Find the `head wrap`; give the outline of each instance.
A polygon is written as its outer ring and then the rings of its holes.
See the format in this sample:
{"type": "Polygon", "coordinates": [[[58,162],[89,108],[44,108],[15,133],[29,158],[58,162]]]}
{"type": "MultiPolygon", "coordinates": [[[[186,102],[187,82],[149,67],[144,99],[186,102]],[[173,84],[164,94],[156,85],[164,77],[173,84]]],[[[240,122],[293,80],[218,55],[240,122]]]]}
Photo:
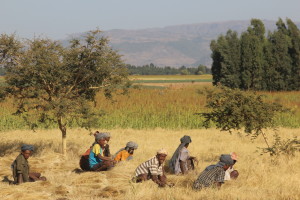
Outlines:
{"type": "Polygon", "coordinates": [[[21,147],[21,151],[26,151],[27,150],[34,151],[34,147],[31,145],[23,144],[21,147]]]}
{"type": "Polygon", "coordinates": [[[219,159],[219,162],[217,164],[208,166],[205,170],[209,170],[214,168],[217,167],[222,167],[226,165],[233,165],[234,163],[233,158],[232,160],[231,155],[227,154],[222,154],[219,159]]]}
{"type": "Polygon", "coordinates": [[[184,136],[180,139],[180,141],[181,143],[176,150],[173,155],[169,162],[169,167],[171,170],[171,171],[175,172],[175,167],[177,159],[178,159],[180,150],[187,144],[192,142],[191,138],[189,138],[191,137],[186,135],[184,136]]]}
{"type": "Polygon", "coordinates": [[[99,133],[95,135],[95,138],[96,142],[101,139],[105,139],[106,137],[105,133],[99,133]]]}
{"type": "Polygon", "coordinates": [[[110,133],[108,132],[103,132],[103,133],[105,136],[105,138],[111,137],[110,133]]]}
{"type": "Polygon", "coordinates": [[[163,154],[168,155],[168,151],[167,153],[166,149],[163,148],[159,150],[158,149],[157,154],[163,154]]]}
{"type": "Polygon", "coordinates": [[[126,146],[126,147],[131,148],[137,149],[138,148],[138,144],[134,142],[131,141],[127,143],[126,146]]]}

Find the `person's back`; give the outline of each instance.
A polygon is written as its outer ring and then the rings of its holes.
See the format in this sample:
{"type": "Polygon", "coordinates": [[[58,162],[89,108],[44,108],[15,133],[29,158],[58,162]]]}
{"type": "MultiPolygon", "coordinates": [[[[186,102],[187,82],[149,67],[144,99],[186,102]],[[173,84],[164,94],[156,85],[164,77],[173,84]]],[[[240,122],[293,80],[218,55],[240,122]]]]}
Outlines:
{"type": "Polygon", "coordinates": [[[121,151],[115,156],[114,160],[117,161],[123,161],[127,160],[128,157],[132,155],[133,154],[131,154],[126,150],[125,149],[121,151]]]}
{"type": "Polygon", "coordinates": [[[200,173],[200,174],[193,184],[193,189],[198,190],[200,190],[205,187],[221,187],[221,186],[224,182],[225,172],[229,167],[233,165],[234,162],[229,154],[222,154],[219,160],[220,160],[217,164],[206,167],[204,171],[200,173]]]}
{"type": "Polygon", "coordinates": [[[81,156],[79,164],[81,169],[85,171],[89,171],[90,170],[89,161],[89,155],[91,150],[90,148],[83,154],[81,155],[83,156],[81,156]]]}
{"type": "Polygon", "coordinates": [[[216,167],[211,169],[205,170],[201,173],[200,174],[196,181],[195,181],[193,185],[193,189],[195,189],[199,190],[203,188],[203,187],[207,187],[214,186],[214,183],[224,183],[224,180],[225,172],[223,168],[224,167],[216,167]]]}
{"type": "Polygon", "coordinates": [[[29,180],[29,167],[28,162],[23,155],[24,154],[19,154],[14,161],[11,167],[12,167],[14,182],[14,183],[18,183],[18,177],[19,179],[21,175],[22,177],[23,182],[28,182],[29,180]]]}

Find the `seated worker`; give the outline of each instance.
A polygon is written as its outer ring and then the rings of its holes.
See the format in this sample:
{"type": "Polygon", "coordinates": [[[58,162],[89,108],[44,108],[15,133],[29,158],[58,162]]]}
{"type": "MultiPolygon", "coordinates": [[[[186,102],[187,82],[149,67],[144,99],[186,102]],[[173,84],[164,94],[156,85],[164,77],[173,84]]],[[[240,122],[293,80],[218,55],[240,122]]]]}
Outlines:
{"type": "Polygon", "coordinates": [[[234,152],[233,152],[230,154],[232,159],[233,159],[233,163],[234,162],[232,166],[228,168],[225,172],[225,175],[224,180],[227,181],[233,179],[237,179],[238,175],[239,177],[239,172],[233,168],[233,166],[237,161],[237,154],[234,152]]]}
{"type": "Polygon", "coordinates": [[[120,161],[131,160],[133,157],[134,150],[135,150],[139,147],[137,146],[139,145],[134,142],[131,141],[127,143],[125,148],[120,149],[116,154],[114,158],[114,160],[118,162],[120,161]]]}
{"type": "Polygon", "coordinates": [[[225,172],[228,168],[232,166],[234,162],[229,154],[222,154],[220,157],[220,161],[215,165],[211,165],[206,168],[199,176],[193,184],[193,189],[198,190],[200,190],[205,187],[216,187],[220,188],[221,186],[224,182],[225,172]]]}
{"type": "Polygon", "coordinates": [[[191,142],[192,142],[190,136],[186,136],[186,135],[180,139],[181,143],[176,150],[173,155],[170,161],[169,162],[169,167],[171,171],[172,172],[176,174],[180,174],[180,173],[184,174],[188,173],[189,170],[193,170],[194,168],[194,162],[198,160],[196,158],[189,155],[188,147],[191,142]]]}
{"type": "Polygon", "coordinates": [[[21,148],[21,152],[14,161],[11,166],[12,167],[14,182],[16,184],[20,184],[24,182],[31,182],[40,181],[38,180],[46,181],[46,178],[40,175],[42,174],[38,173],[29,172],[28,158],[29,158],[34,150],[34,147],[31,145],[27,145],[23,144],[21,148]]]}
{"type": "Polygon", "coordinates": [[[138,166],[135,171],[135,176],[136,182],[140,182],[145,181],[151,179],[157,184],[161,187],[165,187],[167,184],[167,179],[165,175],[163,167],[165,159],[166,159],[167,155],[167,151],[164,149],[159,149],[161,150],[157,151],[157,155],[151,158],[138,166]]]}
{"type": "Polygon", "coordinates": [[[114,166],[115,161],[110,158],[111,157],[104,156],[104,152],[106,141],[106,136],[104,133],[100,133],[95,136],[96,138],[96,142],[91,149],[90,153],[89,154],[89,166],[91,171],[104,171],[109,169],[114,166]]]}
{"type": "MultiPolygon", "coordinates": [[[[89,171],[90,170],[89,161],[89,156],[91,149],[94,145],[95,144],[97,144],[96,139],[96,135],[101,134],[99,133],[101,132],[97,131],[93,134],[95,137],[95,141],[89,149],[87,149],[85,153],[81,155],[80,161],[79,164],[81,169],[85,171],[89,171]]],[[[105,144],[104,152],[104,156],[108,157],[112,157],[111,156],[109,148],[109,145],[107,144],[105,144]]],[[[105,135],[106,143],[110,140],[110,134],[108,133],[106,133],[102,132],[104,133],[100,133],[105,135]]]]}

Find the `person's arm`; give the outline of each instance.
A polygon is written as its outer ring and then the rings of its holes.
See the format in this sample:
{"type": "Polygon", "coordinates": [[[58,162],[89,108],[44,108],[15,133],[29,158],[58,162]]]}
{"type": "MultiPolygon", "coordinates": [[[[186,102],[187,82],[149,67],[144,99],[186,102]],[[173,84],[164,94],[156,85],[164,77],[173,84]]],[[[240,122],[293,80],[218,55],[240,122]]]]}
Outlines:
{"type": "Polygon", "coordinates": [[[190,158],[188,150],[184,148],[184,149],[181,150],[179,157],[179,163],[180,169],[182,174],[186,174],[188,172],[187,165],[187,160],[190,158]]]}
{"type": "Polygon", "coordinates": [[[185,162],[180,160],[179,161],[180,167],[182,174],[186,174],[187,173],[186,164],[186,160],[185,162]]]}
{"type": "Polygon", "coordinates": [[[216,188],[220,189],[222,185],[222,183],[220,182],[215,182],[215,184],[216,188]]]}
{"type": "Polygon", "coordinates": [[[224,182],[225,172],[223,168],[217,169],[220,170],[216,172],[215,186],[219,189],[221,188],[221,186],[224,182]]]}
{"type": "Polygon", "coordinates": [[[94,145],[92,150],[96,156],[100,159],[104,161],[110,161],[115,163],[117,161],[112,160],[112,158],[110,157],[102,156],[101,153],[101,148],[99,144],[95,144],[97,145],[94,145]]]}
{"type": "Polygon", "coordinates": [[[17,174],[17,184],[20,184],[24,182],[23,179],[23,175],[21,174],[17,174]]]}
{"type": "Polygon", "coordinates": [[[101,156],[101,154],[98,154],[97,157],[102,160],[107,161],[116,162],[116,161],[111,159],[111,157],[101,156]]]}
{"type": "Polygon", "coordinates": [[[158,175],[151,175],[151,177],[152,181],[159,185],[161,187],[165,187],[166,184],[163,182],[159,180],[158,175]]]}
{"type": "Polygon", "coordinates": [[[152,181],[159,185],[160,187],[164,187],[165,186],[165,182],[164,184],[163,182],[159,180],[158,175],[158,165],[156,164],[154,164],[150,166],[149,171],[150,172],[152,181]]]}
{"type": "MultiPolygon", "coordinates": [[[[23,177],[24,175],[24,166],[25,164],[23,156],[18,156],[15,162],[16,162],[16,169],[17,179],[17,183],[20,184],[24,182],[26,182],[26,178],[25,181],[23,177]]],[[[25,175],[26,177],[26,174],[25,175]]]]}

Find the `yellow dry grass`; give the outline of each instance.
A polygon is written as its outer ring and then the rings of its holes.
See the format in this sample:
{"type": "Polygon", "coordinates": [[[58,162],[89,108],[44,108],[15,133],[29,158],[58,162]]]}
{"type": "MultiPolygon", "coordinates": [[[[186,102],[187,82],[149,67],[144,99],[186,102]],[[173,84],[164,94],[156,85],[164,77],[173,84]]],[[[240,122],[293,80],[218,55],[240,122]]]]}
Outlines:
{"type": "MultiPolygon", "coordinates": [[[[263,140],[259,138],[253,142],[249,138],[239,134],[231,134],[214,129],[188,130],[164,130],[160,129],[150,130],[134,130],[128,129],[106,130],[111,132],[112,136],[110,143],[111,151],[115,152],[129,141],[136,141],[139,145],[139,149],[135,152],[134,160],[120,164],[110,171],[104,172],[89,172],[79,173],[78,164],[80,155],[90,146],[94,139],[85,130],[79,129],[69,130],[68,141],[68,154],[66,160],[59,154],[60,142],[60,132],[56,130],[41,130],[36,132],[24,131],[0,132],[0,179],[0,199],[20,199],[24,200],[41,199],[74,200],[85,199],[137,199],[150,200],[154,199],[175,200],[201,199],[210,200],[215,199],[230,200],[234,199],[269,200],[291,200],[300,199],[300,170],[299,166],[300,160],[299,153],[294,157],[280,157],[272,160],[268,155],[261,155],[257,152],[257,146],[264,146],[263,140]],[[130,181],[136,167],[142,162],[155,155],[157,149],[164,147],[169,151],[168,160],[179,144],[179,139],[184,135],[190,135],[193,141],[189,147],[190,152],[199,159],[199,164],[194,172],[184,176],[167,175],[169,180],[176,185],[172,188],[159,188],[151,181],[138,184],[130,181]],[[191,189],[191,185],[201,171],[208,165],[216,163],[220,154],[233,152],[237,152],[239,159],[235,167],[240,173],[239,178],[235,181],[226,182],[220,190],[210,189],[196,192],[191,189]],[[10,164],[18,154],[18,149],[22,143],[28,143],[36,146],[37,150],[34,156],[29,159],[32,171],[39,171],[49,179],[45,182],[26,183],[21,185],[9,185],[6,180],[11,178],[10,164]]],[[[300,129],[279,129],[280,134],[284,137],[300,136],[300,129]]]]}

